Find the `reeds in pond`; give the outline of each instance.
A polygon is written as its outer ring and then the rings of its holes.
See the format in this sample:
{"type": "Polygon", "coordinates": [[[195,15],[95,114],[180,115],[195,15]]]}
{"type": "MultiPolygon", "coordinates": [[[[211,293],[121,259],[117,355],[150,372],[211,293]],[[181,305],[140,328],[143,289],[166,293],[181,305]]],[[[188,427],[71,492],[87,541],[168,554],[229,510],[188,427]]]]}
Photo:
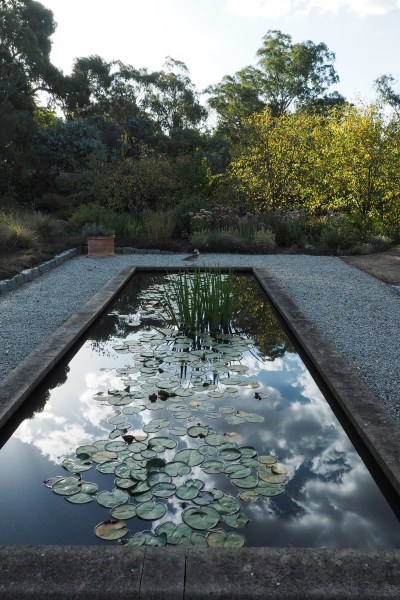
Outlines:
{"type": "Polygon", "coordinates": [[[170,320],[178,327],[186,332],[205,331],[212,333],[219,331],[228,332],[231,328],[232,322],[238,312],[238,303],[234,293],[233,278],[233,272],[225,274],[218,270],[197,269],[194,273],[186,272],[171,276],[165,290],[166,311],[170,320]]]}

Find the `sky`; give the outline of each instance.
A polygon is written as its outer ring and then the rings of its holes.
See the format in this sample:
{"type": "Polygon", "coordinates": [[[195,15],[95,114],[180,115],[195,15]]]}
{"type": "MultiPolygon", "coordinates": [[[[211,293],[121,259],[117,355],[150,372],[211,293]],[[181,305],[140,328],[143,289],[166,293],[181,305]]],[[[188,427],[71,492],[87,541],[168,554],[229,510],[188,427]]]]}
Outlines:
{"type": "Polygon", "coordinates": [[[151,70],[160,70],[167,56],[184,62],[188,67],[192,81],[199,90],[219,82],[224,75],[232,75],[243,67],[257,64],[256,51],[262,44],[262,39],[268,30],[279,30],[292,36],[293,44],[310,40],[316,44],[323,42],[336,56],[335,67],[341,81],[329,90],[341,92],[348,100],[369,102],[374,100],[373,81],[382,74],[391,74],[400,82],[400,0],[112,0],[41,0],[42,4],[53,11],[58,28],[53,36],[52,62],[66,74],[71,73],[74,58],[97,54],[107,60],[120,60],[137,68],[146,67],[151,70]]]}

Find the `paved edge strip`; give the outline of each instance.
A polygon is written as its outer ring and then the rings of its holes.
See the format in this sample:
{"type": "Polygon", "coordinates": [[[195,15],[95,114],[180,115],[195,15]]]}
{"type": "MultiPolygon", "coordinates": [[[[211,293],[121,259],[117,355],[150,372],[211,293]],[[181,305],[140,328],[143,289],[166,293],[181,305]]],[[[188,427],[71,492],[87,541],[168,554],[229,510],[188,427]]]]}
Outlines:
{"type": "MultiPolygon", "coordinates": [[[[0,595],[3,600],[30,600],[52,598],[59,600],[118,600],[122,597],[141,600],[202,600],[208,597],[221,600],[291,599],[337,600],[341,599],[386,600],[399,598],[400,584],[400,550],[391,550],[250,548],[236,549],[125,548],[116,545],[112,547],[92,546],[0,546],[0,595]]],[[[386,444],[391,444],[391,439],[386,438],[394,424],[374,406],[377,401],[370,391],[351,371],[341,356],[303,315],[266,269],[245,269],[254,273],[277,310],[283,317],[308,356],[322,367],[321,375],[334,395],[348,397],[347,411],[355,410],[356,418],[354,424],[363,439],[374,447],[374,436],[380,432],[386,444]],[[371,418],[371,429],[366,433],[361,425],[371,418]],[[357,406],[361,396],[367,399],[367,408],[357,406]]],[[[2,417],[5,422],[44,377],[105,308],[136,271],[156,271],[161,269],[127,267],[121,271],[77,313],[61,327],[3,381],[0,410],[4,413],[3,392],[8,389],[8,405],[12,396],[19,405],[2,417]]],[[[381,448],[380,457],[391,459],[381,448]]]]}
{"type": "Polygon", "coordinates": [[[1,280],[0,283],[0,295],[8,291],[16,289],[28,282],[32,281],[41,275],[57,267],[81,253],[78,248],[73,248],[63,252],[51,259],[34,267],[22,271],[17,275],[9,279],[1,280]]]}
{"type": "Polygon", "coordinates": [[[0,428],[4,425],[51,370],[90,326],[130,279],[135,271],[135,267],[126,267],[120,271],[76,313],[43,342],[2,381],[0,387],[0,428]]]}
{"type": "Polygon", "coordinates": [[[0,546],[0,597],[4,600],[36,600],[40,598],[62,600],[120,600],[124,598],[131,600],[202,600],[209,598],[220,600],[273,600],[277,599],[354,600],[399,600],[400,553],[391,549],[371,551],[353,550],[249,548],[245,549],[155,548],[144,548],[81,546],[0,546]]]}
{"type": "Polygon", "coordinates": [[[400,428],[386,411],[381,402],[364,382],[354,372],[340,353],[325,337],[317,327],[301,312],[282,287],[267,269],[254,269],[253,272],[277,311],[288,325],[290,330],[313,365],[332,396],[345,414],[351,425],[394,490],[400,496],[400,428]]]}

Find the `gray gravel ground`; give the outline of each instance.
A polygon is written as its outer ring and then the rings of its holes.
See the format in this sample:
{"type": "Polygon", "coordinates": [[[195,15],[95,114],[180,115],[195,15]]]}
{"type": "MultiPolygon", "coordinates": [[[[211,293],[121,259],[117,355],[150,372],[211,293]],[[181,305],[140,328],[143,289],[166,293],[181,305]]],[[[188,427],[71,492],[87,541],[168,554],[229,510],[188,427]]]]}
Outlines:
{"type": "MultiPolygon", "coordinates": [[[[267,255],[261,256],[208,254],[199,256],[196,265],[243,266],[267,267],[303,312],[310,318],[339,350],[380,399],[394,418],[400,423],[400,295],[391,287],[348,265],[337,258],[299,255],[267,255]]],[[[18,289],[0,295],[0,380],[4,377],[41,342],[84,304],[118,271],[127,265],[146,266],[184,266],[182,254],[160,255],[140,255],[136,254],[97,259],[79,256],[18,289]]]]}

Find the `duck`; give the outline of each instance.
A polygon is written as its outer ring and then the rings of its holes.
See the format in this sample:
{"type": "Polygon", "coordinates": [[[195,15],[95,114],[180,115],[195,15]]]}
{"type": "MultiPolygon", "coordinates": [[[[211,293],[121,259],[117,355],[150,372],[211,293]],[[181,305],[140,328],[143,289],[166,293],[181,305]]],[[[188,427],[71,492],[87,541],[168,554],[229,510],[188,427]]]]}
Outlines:
{"type": "Polygon", "coordinates": [[[194,249],[192,254],[182,259],[184,261],[193,261],[197,259],[199,257],[200,253],[198,249],[194,249]]]}

